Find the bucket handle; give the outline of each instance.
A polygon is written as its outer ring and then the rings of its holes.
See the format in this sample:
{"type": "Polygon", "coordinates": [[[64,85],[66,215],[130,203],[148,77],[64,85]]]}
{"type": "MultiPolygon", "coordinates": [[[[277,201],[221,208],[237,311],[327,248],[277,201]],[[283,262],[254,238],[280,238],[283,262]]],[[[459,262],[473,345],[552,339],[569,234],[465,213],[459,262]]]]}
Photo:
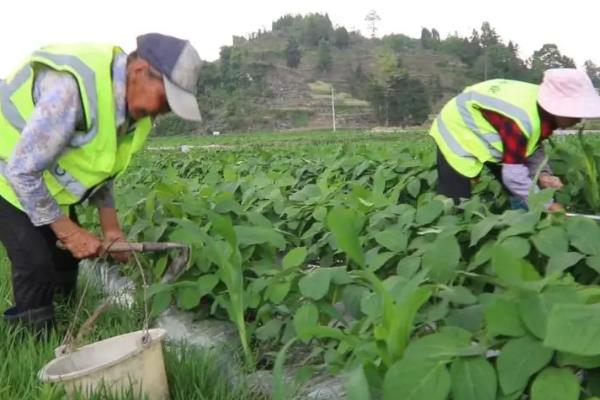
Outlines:
{"type": "MultiPolygon", "coordinates": [[[[78,303],[74,316],[62,342],[62,348],[61,353],[64,355],[72,352],[76,350],[76,344],[91,328],[93,324],[97,319],[108,307],[109,303],[105,302],[99,306],[89,318],[84,323],[80,329],[79,333],[75,336],[74,334],[75,324],[79,316],[89,284],[89,280],[87,280],[78,303]]],[[[144,306],[144,325],[143,327],[144,333],[141,341],[143,345],[150,343],[149,324],[149,314],[147,294],[147,283],[143,268],[136,252],[132,246],[128,247],[133,256],[142,278],[144,306]]],[[[112,247],[118,239],[116,239],[106,246],[98,258],[94,262],[91,268],[95,268],[99,261],[105,259],[109,253],[112,247]]],[[[129,242],[118,242],[120,244],[129,242]]]]}

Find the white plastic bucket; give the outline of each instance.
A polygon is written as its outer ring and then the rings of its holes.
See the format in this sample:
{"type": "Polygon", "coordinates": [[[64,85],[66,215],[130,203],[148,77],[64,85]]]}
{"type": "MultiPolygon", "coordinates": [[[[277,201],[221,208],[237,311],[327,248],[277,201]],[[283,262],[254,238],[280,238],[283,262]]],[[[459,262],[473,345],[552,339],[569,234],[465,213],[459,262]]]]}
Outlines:
{"type": "Polygon", "coordinates": [[[165,329],[150,329],[148,333],[150,338],[145,344],[143,341],[145,330],[138,331],[114,337],[82,347],[73,352],[57,358],[50,362],[39,372],[38,376],[43,382],[60,383],[64,385],[68,397],[71,398],[78,390],[82,393],[90,393],[103,386],[111,392],[117,395],[131,389],[135,395],[139,393],[146,396],[150,400],[164,400],[169,399],[169,393],[162,348],[162,342],[166,334],[165,329]]]}

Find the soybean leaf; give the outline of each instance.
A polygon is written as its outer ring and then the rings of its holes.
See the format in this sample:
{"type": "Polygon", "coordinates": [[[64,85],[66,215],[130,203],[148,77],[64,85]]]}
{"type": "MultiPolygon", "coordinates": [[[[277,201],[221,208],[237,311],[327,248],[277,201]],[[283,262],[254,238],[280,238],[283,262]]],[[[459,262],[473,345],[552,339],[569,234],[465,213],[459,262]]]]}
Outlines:
{"type": "Polygon", "coordinates": [[[568,303],[581,303],[582,301],[574,288],[557,286],[558,287],[550,287],[542,293],[537,293],[528,295],[521,299],[518,304],[519,312],[521,319],[528,330],[534,335],[542,340],[546,338],[548,316],[555,304],[568,303]]]}
{"type": "Polygon", "coordinates": [[[498,223],[497,218],[493,217],[488,217],[475,224],[471,229],[471,236],[470,245],[471,247],[477,245],[481,239],[487,235],[495,226],[498,223]]]}
{"type": "Polygon", "coordinates": [[[575,375],[567,369],[554,368],[550,367],[545,369],[537,376],[532,385],[531,392],[532,400],[578,400],[580,395],[580,390],[578,381],[575,375]]]}
{"type": "Polygon", "coordinates": [[[270,228],[259,226],[243,226],[239,225],[234,227],[237,238],[240,245],[245,246],[260,244],[269,244],[281,250],[281,249],[285,248],[285,240],[283,236],[272,228],[270,228]]]}
{"type": "Polygon", "coordinates": [[[256,336],[261,340],[264,341],[276,339],[279,337],[280,332],[283,325],[282,320],[274,318],[268,321],[263,325],[257,328],[255,331],[256,336]]]}
{"type": "Polygon", "coordinates": [[[557,364],[562,367],[563,366],[570,366],[587,369],[592,369],[600,367],[600,355],[594,356],[586,356],[576,355],[571,353],[561,352],[557,352],[557,364]]]}
{"type": "Polygon", "coordinates": [[[459,244],[455,236],[447,234],[440,234],[437,238],[426,251],[422,259],[422,266],[428,269],[429,275],[434,282],[441,283],[448,283],[453,278],[461,256],[459,244]]]}
{"type": "Polygon", "coordinates": [[[566,231],[560,227],[551,227],[541,231],[532,237],[531,239],[539,252],[549,257],[558,254],[562,254],[568,252],[569,240],[566,231]]]}
{"type": "Polygon", "coordinates": [[[445,320],[447,325],[450,326],[459,327],[473,333],[478,332],[482,328],[484,317],[483,305],[479,304],[470,306],[459,309],[455,309],[451,310],[445,320]]]}
{"type": "Polygon", "coordinates": [[[568,268],[578,263],[584,257],[582,254],[575,252],[568,252],[564,253],[556,253],[553,255],[551,257],[546,268],[546,274],[549,275],[555,273],[561,273],[568,268]]]}
{"type": "Polygon", "coordinates": [[[327,224],[333,235],[338,247],[348,255],[348,257],[361,266],[365,266],[365,256],[361,247],[358,234],[362,226],[362,222],[357,218],[357,214],[351,210],[343,207],[336,207],[330,211],[327,217],[327,224]]]}
{"type": "Polygon", "coordinates": [[[434,362],[423,360],[401,360],[390,367],[385,376],[383,387],[383,400],[446,400],[450,392],[450,376],[444,364],[440,362],[434,362]]]}
{"type": "Polygon", "coordinates": [[[163,275],[166,269],[167,265],[168,257],[167,255],[162,255],[154,265],[153,271],[155,276],[159,277],[163,275]]]}
{"type": "Polygon", "coordinates": [[[528,240],[524,238],[518,236],[514,236],[506,239],[502,242],[502,246],[506,249],[511,252],[512,255],[518,258],[525,258],[529,254],[531,247],[528,240]]]}
{"type": "Polygon", "coordinates": [[[556,190],[554,189],[547,188],[530,194],[528,200],[528,206],[530,210],[538,212],[543,211],[546,207],[546,205],[552,201],[554,194],[556,190]]]}
{"type": "Polygon", "coordinates": [[[400,253],[404,252],[406,250],[408,243],[408,234],[401,228],[397,226],[396,227],[380,232],[376,233],[374,237],[378,244],[385,247],[389,250],[400,253]]]}
{"type": "Polygon", "coordinates": [[[509,287],[513,287],[536,289],[540,288],[544,285],[539,282],[540,278],[539,274],[532,265],[515,256],[507,249],[502,245],[496,245],[492,252],[492,267],[504,285],[509,287]]]}
{"type": "Polygon", "coordinates": [[[568,221],[568,235],[572,245],[584,254],[596,256],[600,255],[600,246],[597,245],[600,241],[600,229],[596,222],[582,218],[574,218],[568,221]]]}
{"type": "Polygon", "coordinates": [[[311,338],[310,329],[318,325],[319,312],[316,306],[312,303],[308,303],[301,306],[296,312],[294,316],[293,321],[294,327],[298,336],[301,340],[306,341],[311,338]]]}
{"type": "Polygon", "coordinates": [[[157,316],[169,307],[172,297],[172,293],[169,291],[163,291],[157,293],[152,297],[151,316],[155,317],[157,316]]]}
{"type": "Polygon", "coordinates": [[[420,360],[435,361],[448,361],[457,356],[468,356],[481,354],[486,351],[483,347],[471,345],[471,334],[468,332],[459,328],[446,328],[444,331],[428,335],[413,341],[407,347],[403,359],[416,361],[420,360]]]}
{"type": "Polygon", "coordinates": [[[586,258],[586,264],[595,271],[600,274],[600,256],[593,256],[586,258]]]}
{"type": "Polygon", "coordinates": [[[267,287],[265,295],[272,303],[276,304],[280,304],[287,296],[291,288],[291,283],[287,281],[282,281],[284,282],[279,282],[273,283],[267,287]]]}
{"type": "Polygon", "coordinates": [[[503,347],[497,360],[497,370],[501,389],[504,394],[511,394],[525,388],[531,376],[540,370],[549,363],[552,358],[553,352],[552,348],[544,347],[541,342],[528,336],[525,336],[520,338],[511,340],[503,347]]]}
{"type": "Polygon", "coordinates": [[[408,256],[410,257],[405,257],[401,259],[398,263],[397,268],[397,272],[398,276],[406,279],[410,279],[416,274],[420,267],[421,262],[421,258],[416,256],[408,256]]]}
{"type": "Polygon", "coordinates": [[[299,247],[289,251],[283,259],[282,263],[284,269],[293,268],[300,266],[306,259],[307,251],[305,247],[299,247]]]}
{"type": "Polygon", "coordinates": [[[447,287],[440,293],[440,297],[449,301],[455,304],[464,305],[469,305],[477,303],[477,298],[473,294],[467,287],[461,286],[455,286],[453,287],[447,287]]]}
{"type": "Polygon", "coordinates": [[[454,400],[495,400],[497,391],[497,380],[495,371],[491,364],[483,357],[458,358],[453,361],[450,368],[450,374],[452,382],[452,395],[454,400]]]}
{"type": "Polygon", "coordinates": [[[432,201],[418,208],[416,213],[416,217],[415,221],[418,226],[429,224],[439,217],[443,211],[443,203],[438,200],[432,200],[432,201]]]}
{"type": "Polygon", "coordinates": [[[177,301],[177,305],[185,310],[189,310],[195,307],[199,304],[201,299],[204,294],[196,287],[183,287],[185,288],[178,289],[176,293],[177,301]]]}
{"type": "Polygon", "coordinates": [[[495,245],[495,241],[488,241],[478,250],[471,262],[468,268],[469,271],[475,270],[478,267],[484,264],[490,260],[492,256],[492,252],[495,245]]]}
{"type": "Polygon", "coordinates": [[[562,351],[569,352],[578,355],[592,356],[596,355],[600,355],[600,304],[556,304],[550,313],[548,320],[548,325],[546,338],[544,344],[549,347],[562,351]]]}
{"type": "Polygon", "coordinates": [[[506,230],[502,231],[498,237],[498,240],[501,241],[509,237],[533,232],[537,223],[539,222],[540,217],[539,213],[526,213],[521,216],[509,226],[506,230]]]}
{"type": "Polygon", "coordinates": [[[515,303],[500,297],[498,297],[486,307],[484,312],[488,335],[492,336],[508,336],[519,337],[525,334],[525,328],[522,323],[519,314],[517,306],[515,303]]]}
{"type": "Polygon", "coordinates": [[[358,366],[351,371],[347,376],[345,385],[348,396],[348,400],[371,400],[371,394],[369,390],[369,386],[364,370],[362,366],[358,366]]]}
{"type": "Polygon", "coordinates": [[[407,190],[410,195],[414,198],[417,198],[420,192],[421,188],[421,183],[420,179],[416,178],[413,178],[407,186],[407,190]]]}
{"type": "Polygon", "coordinates": [[[298,281],[300,291],[302,295],[315,300],[319,300],[325,296],[329,290],[331,279],[331,273],[325,268],[320,268],[310,272],[298,281]]]}
{"type": "MultiPolygon", "coordinates": [[[[375,272],[385,265],[385,263],[391,259],[395,254],[391,252],[375,253],[368,252],[366,256],[366,263],[368,267],[371,271],[375,272]]],[[[376,251],[379,248],[375,248],[376,251]]]]}

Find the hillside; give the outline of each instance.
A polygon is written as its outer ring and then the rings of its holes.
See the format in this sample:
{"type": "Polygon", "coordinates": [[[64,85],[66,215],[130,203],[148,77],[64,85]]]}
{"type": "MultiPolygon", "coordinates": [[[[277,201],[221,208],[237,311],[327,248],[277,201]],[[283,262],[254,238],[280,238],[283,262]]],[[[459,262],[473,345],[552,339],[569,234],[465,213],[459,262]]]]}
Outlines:
{"type": "Polygon", "coordinates": [[[537,82],[545,68],[570,65],[573,61],[562,55],[554,45],[546,45],[526,63],[517,56],[518,46],[510,41],[507,46],[487,23],[483,24],[481,32],[474,31],[471,38],[452,36],[442,40],[436,30],[424,30],[419,40],[401,34],[375,38],[366,38],[356,32],[348,32],[342,27],[334,28],[327,15],[311,14],[307,16],[285,16],[274,22],[272,31],[254,33],[246,37],[234,36],[232,46],[222,46],[220,59],[203,67],[199,97],[204,119],[201,125],[186,124],[170,116],[158,120],[158,134],[197,133],[264,130],[311,129],[332,127],[331,87],[335,93],[336,125],[341,128],[368,128],[380,125],[396,125],[407,126],[427,124],[444,103],[467,85],[483,79],[499,77],[537,82]]]}
{"type": "MultiPolygon", "coordinates": [[[[257,38],[234,45],[245,52],[247,62],[266,63],[272,66],[265,78],[273,97],[262,99],[265,114],[298,113],[308,112],[307,128],[319,128],[331,126],[331,101],[329,85],[333,85],[336,95],[337,116],[340,126],[349,127],[363,127],[376,124],[375,117],[367,99],[357,99],[352,97],[353,73],[359,65],[366,74],[375,74],[378,55],[386,50],[387,46],[379,40],[363,38],[357,35],[352,36],[349,46],[342,49],[332,48],[332,62],[329,71],[320,71],[318,64],[318,49],[306,49],[298,68],[291,68],[286,65],[285,51],[287,39],[283,33],[271,32],[257,38]]],[[[437,110],[447,98],[455,94],[469,81],[466,77],[467,68],[458,58],[430,50],[415,48],[399,52],[398,56],[409,75],[427,83],[434,77],[439,77],[442,88],[442,96],[432,102],[433,108],[437,110]]]]}

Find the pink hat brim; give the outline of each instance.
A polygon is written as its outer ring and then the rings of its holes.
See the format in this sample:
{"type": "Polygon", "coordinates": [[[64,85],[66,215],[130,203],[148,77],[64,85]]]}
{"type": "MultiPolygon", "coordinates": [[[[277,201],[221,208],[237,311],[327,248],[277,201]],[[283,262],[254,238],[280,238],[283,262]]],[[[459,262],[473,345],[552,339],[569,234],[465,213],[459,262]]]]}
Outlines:
{"type": "Polygon", "coordinates": [[[542,84],[538,96],[538,102],[542,108],[552,115],[564,117],[587,119],[595,119],[600,118],[600,96],[596,93],[592,91],[581,96],[575,97],[561,97],[544,89],[542,84]]]}

